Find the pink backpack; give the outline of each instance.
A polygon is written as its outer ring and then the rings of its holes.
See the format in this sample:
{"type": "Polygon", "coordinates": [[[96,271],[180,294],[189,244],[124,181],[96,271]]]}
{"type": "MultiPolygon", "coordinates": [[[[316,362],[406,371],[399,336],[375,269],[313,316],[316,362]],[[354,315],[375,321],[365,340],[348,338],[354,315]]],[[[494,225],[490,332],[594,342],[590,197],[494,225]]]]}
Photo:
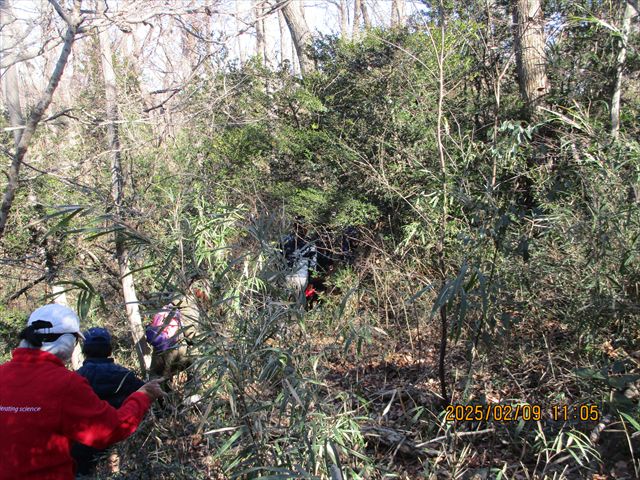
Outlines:
{"type": "Polygon", "coordinates": [[[155,314],[150,325],[147,326],[145,333],[148,343],[152,345],[157,351],[165,351],[175,347],[178,342],[180,332],[182,328],[181,317],[181,311],[173,305],[169,304],[164,306],[159,312],[155,314]]]}

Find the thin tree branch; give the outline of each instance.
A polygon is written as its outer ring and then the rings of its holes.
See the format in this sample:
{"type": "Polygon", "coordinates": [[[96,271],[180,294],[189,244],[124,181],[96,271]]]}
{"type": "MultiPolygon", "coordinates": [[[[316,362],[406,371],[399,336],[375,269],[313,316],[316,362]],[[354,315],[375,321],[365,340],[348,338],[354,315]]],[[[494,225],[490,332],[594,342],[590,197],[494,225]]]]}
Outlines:
{"type": "Polygon", "coordinates": [[[24,287],[7,297],[3,298],[3,303],[6,304],[16,299],[22,295],[35,286],[48,278],[49,274],[48,273],[30,282],[24,287]]]}

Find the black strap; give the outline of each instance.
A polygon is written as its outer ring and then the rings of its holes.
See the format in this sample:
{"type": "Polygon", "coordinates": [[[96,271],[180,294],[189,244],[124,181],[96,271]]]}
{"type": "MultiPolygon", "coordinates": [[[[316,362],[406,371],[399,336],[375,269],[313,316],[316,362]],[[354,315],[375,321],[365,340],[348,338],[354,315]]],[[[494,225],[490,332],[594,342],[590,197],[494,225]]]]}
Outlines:
{"type": "Polygon", "coordinates": [[[41,347],[43,342],[52,342],[57,340],[63,333],[52,333],[46,334],[36,332],[39,330],[53,327],[52,322],[41,320],[36,320],[20,332],[19,338],[25,340],[35,347],[41,347]]]}

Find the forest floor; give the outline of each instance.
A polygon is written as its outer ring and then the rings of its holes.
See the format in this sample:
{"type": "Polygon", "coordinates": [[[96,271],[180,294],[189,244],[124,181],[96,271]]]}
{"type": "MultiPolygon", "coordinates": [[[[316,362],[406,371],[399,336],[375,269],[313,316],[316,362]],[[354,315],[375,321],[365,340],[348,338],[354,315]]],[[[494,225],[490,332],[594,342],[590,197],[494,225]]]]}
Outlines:
{"type": "MultiPolygon", "coordinates": [[[[637,479],[632,449],[639,452],[640,442],[628,443],[628,437],[619,428],[606,429],[598,440],[600,459],[580,464],[571,453],[571,434],[578,431],[588,437],[601,421],[552,418],[554,409],[594,404],[593,398],[584,398],[580,379],[575,375],[576,365],[584,365],[585,359],[573,354],[577,335],[556,322],[550,321],[533,329],[524,325],[490,355],[480,355],[471,372],[463,345],[455,345],[448,354],[447,370],[456,388],[452,405],[504,405],[527,404],[539,406],[542,413],[541,421],[444,421],[439,415],[438,344],[435,336],[417,337],[412,348],[407,342],[399,342],[392,348],[387,344],[377,352],[369,352],[366,358],[347,360],[336,358],[325,379],[331,388],[348,392],[353,402],[352,408],[367,415],[371,423],[362,427],[370,441],[369,447],[388,471],[405,474],[407,478],[425,478],[425,460],[429,458],[429,472],[436,472],[437,478],[494,479],[501,470],[506,478],[520,479],[537,478],[560,478],[619,479],[637,479]]],[[[616,358],[613,349],[605,343],[602,350],[616,358]]]]}
{"type": "MultiPolygon", "coordinates": [[[[524,404],[539,406],[543,417],[540,421],[447,421],[440,406],[438,371],[438,338],[433,331],[411,331],[394,338],[374,338],[358,356],[351,351],[345,354],[336,338],[316,336],[312,340],[312,349],[324,353],[322,369],[323,382],[318,392],[321,401],[339,403],[334,410],[348,411],[357,421],[366,441],[365,452],[377,467],[381,478],[415,479],[419,478],[480,480],[498,478],[521,480],[552,478],[604,480],[637,478],[637,461],[638,438],[633,443],[614,421],[599,437],[597,451],[590,452],[585,441],[594,431],[600,421],[552,420],[552,407],[585,405],[603,397],[603,392],[589,391],[574,371],[587,360],[575,354],[585,349],[575,347],[581,336],[550,319],[545,324],[533,326],[522,323],[492,348],[492,354],[477,354],[470,373],[467,350],[462,343],[453,344],[447,356],[448,388],[454,387],[453,404],[513,405],[524,404]]],[[[123,460],[122,475],[109,478],[226,478],[219,458],[212,454],[211,436],[225,431],[225,427],[208,432],[204,420],[225,399],[186,406],[179,386],[163,408],[154,407],[154,419],[144,427],[136,440],[120,448],[123,460]],[[135,473],[134,465],[141,465],[141,452],[147,452],[145,474],[135,473]]],[[[614,357],[620,354],[608,344],[602,344],[602,354],[614,357]]]]}

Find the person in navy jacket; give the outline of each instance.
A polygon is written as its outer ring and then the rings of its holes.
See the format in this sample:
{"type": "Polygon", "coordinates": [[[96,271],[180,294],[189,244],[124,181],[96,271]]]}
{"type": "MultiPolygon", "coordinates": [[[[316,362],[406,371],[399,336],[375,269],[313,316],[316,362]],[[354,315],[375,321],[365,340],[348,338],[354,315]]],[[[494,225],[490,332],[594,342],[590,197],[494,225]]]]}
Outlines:
{"type": "MultiPolygon", "coordinates": [[[[99,398],[106,401],[115,408],[119,408],[128,396],[143,386],[144,382],[137,377],[132,371],[115,363],[111,357],[112,351],[111,335],[106,328],[94,327],[84,333],[84,341],[82,351],[86,359],[77,373],[87,379],[90,385],[99,398]]],[[[93,475],[101,454],[105,451],[96,449],[76,442],[72,447],[71,453],[77,464],[77,474],[84,475],[93,475]]]]}

